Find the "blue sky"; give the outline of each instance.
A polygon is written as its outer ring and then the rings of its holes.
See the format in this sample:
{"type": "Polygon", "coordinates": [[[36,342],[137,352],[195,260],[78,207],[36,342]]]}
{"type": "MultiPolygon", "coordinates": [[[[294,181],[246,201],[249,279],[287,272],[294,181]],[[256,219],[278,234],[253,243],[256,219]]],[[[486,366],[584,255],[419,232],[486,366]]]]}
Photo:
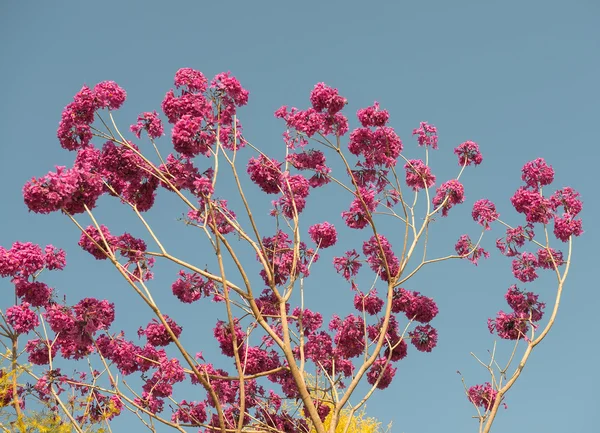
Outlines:
{"type": "MultiPolygon", "coordinates": [[[[596,424],[591,413],[599,407],[596,340],[600,329],[596,316],[600,301],[597,278],[593,274],[597,252],[599,210],[597,186],[598,158],[596,126],[600,107],[599,6],[595,1],[478,2],[474,1],[366,2],[343,1],[315,2],[120,2],[109,0],[101,2],[3,2],[0,6],[0,74],[1,186],[2,222],[0,245],[7,247],[17,240],[60,246],[68,251],[67,270],[48,277],[58,290],[75,300],[89,296],[105,296],[117,303],[117,325],[131,333],[151,318],[150,312],[130,305],[136,300],[106,263],[98,263],[77,247],[78,230],[61,215],[42,216],[28,213],[21,196],[22,185],[33,176],[42,176],[57,165],[71,165],[74,155],[60,148],[55,134],[62,109],[82,86],[113,79],[128,91],[128,100],[116,117],[124,131],[140,112],[158,109],[177,69],[191,66],[209,77],[229,69],[250,92],[250,104],[239,112],[246,138],[269,154],[283,156],[282,125],[272,113],[283,104],[306,108],[311,87],[322,81],[338,89],[350,101],[345,111],[356,127],[355,111],[376,101],[390,111],[391,120],[411,157],[421,157],[410,132],[423,119],[439,127],[440,150],[431,157],[438,179],[449,179],[457,169],[452,149],[466,139],[479,142],[485,163],[465,173],[466,203],[436,228],[435,251],[445,255],[461,233],[478,234],[478,226],[469,218],[471,203],[484,196],[494,200],[507,223],[521,223],[508,200],[519,184],[522,164],[541,155],[556,169],[555,187],[572,186],[583,194],[585,234],[574,242],[573,263],[555,328],[533,355],[521,379],[506,397],[510,409],[500,411],[495,431],[562,433],[566,431],[592,431],[596,424]]],[[[513,281],[509,261],[494,251],[494,240],[502,234],[496,229],[483,240],[493,257],[476,268],[465,262],[450,262],[425,270],[407,287],[436,298],[441,311],[433,323],[440,331],[440,343],[431,355],[411,351],[389,389],[376,394],[368,404],[368,412],[386,424],[393,421],[393,432],[476,431],[474,412],[463,394],[458,369],[472,385],[488,378],[468,352],[484,355],[494,342],[486,327],[486,318],[507,307],[502,296],[513,281]]],[[[212,304],[179,307],[169,291],[177,270],[166,266],[152,286],[167,313],[185,321],[183,339],[206,354],[217,353],[210,331],[212,304]]],[[[163,192],[149,217],[174,248],[201,266],[209,262],[188,231],[174,220],[185,210],[163,192]]],[[[349,292],[342,279],[325,271],[333,255],[327,251],[311,282],[314,307],[345,314],[350,310],[349,292]]],[[[335,220],[351,201],[333,190],[312,196],[306,224],[324,219],[335,220]]],[[[126,230],[141,234],[141,229],[114,200],[102,199],[98,215],[115,232],[126,230]]],[[[543,278],[530,285],[549,304],[554,294],[553,278],[543,278]]],[[[134,427],[135,419],[118,420],[119,430],[134,427]]],[[[269,202],[248,186],[257,204],[269,202]]],[[[160,143],[167,153],[170,146],[168,134],[160,143]]],[[[2,290],[11,290],[8,280],[2,282],[2,290]]],[[[269,225],[264,206],[262,224],[269,225]]],[[[347,244],[355,233],[345,232],[347,244]]],[[[507,356],[510,347],[499,345],[507,356]]]]}

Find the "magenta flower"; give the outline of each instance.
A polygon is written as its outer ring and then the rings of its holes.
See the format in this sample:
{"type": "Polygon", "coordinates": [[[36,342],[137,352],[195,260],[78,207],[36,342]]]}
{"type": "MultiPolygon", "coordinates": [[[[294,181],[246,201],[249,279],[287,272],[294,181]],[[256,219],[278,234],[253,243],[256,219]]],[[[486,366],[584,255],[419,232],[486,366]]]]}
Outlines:
{"type": "Polygon", "coordinates": [[[311,238],[319,248],[327,248],[334,245],[337,240],[337,232],[334,226],[327,222],[322,223],[313,225],[309,228],[308,232],[311,238]]]}
{"type": "Polygon", "coordinates": [[[358,311],[365,312],[370,315],[374,316],[381,312],[383,307],[384,303],[383,299],[379,298],[375,289],[373,289],[366,294],[359,291],[354,298],[354,306],[358,311]]]}
{"type": "Polygon", "coordinates": [[[431,172],[430,167],[426,165],[422,160],[409,160],[404,166],[406,173],[406,184],[415,191],[425,188],[429,188],[435,184],[436,178],[431,172]]]}
{"type": "Polygon", "coordinates": [[[261,154],[258,158],[250,158],[247,168],[247,172],[254,183],[260,187],[262,191],[268,194],[276,194],[281,192],[283,188],[282,181],[281,163],[275,159],[269,158],[261,154]]]}
{"type": "Polygon", "coordinates": [[[113,81],[103,81],[95,86],[93,91],[96,98],[97,108],[108,108],[112,110],[119,109],[125,101],[126,97],[126,92],[113,81]]]}
{"type": "Polygon", "coordinates": [[[378,358],[372,365],[367,374],[367,382],[372,385],[378,384],[375,386],[379,389],[385,389],[390,385],[397,370],[390,365],[385,358],[378,358]]]}
{"type": "Polygon", "coordinates": [[[439,187],[437,188],[435,197],[433,199],[433,204],[436,208],[441,206],[442,210],[442,216],[447,216],[448,212],[453,206],[464,202],[464,187],[458,180],[451,180],[444,183],[439,187]]]}
{"type": "Polygon", "coordinates": [[[477,165],[481,164],[483,158],[476,143],[472,141],[467,141],[462,143],[454,149],[454,153],[458,156],[458,161],[459,165],[463,166],[467,166],[472,164],[477,165]]]}
{"type": "Polygon", "coordinates": [[[413,345],[421,352],[431,352],[433,348],[437,345],[437,341],[438,337],[437,330],[431,326],[430,324],[417,326],[413,331],[409,332],[409,336],[413,345]]]}
{"type": "Polygon", "coordinates": [[[513,260],[512,265],[513,275],[518,279],[523,282],[530,282],[535,280],[538,276],[535,269],[539,266],[537,260],[536,256],[532,253],[524,252],[521,256],[513,260]]]}
{"type": "Polygon", "coordinates": [[[542,319],[544,313],[545,303],[539,302],[538,299],[539,295],[521,290],[515,285],[510,287],[505,295],[505,298],[508,304],[518,316],[524,319],[536,322],[542,319]]]}
{"type": "Polygon", "coordinates": [[[358,259],[359,255],[355,250],[346,251],[344,257],[334,257],[333,263],[337,273],[341,273],[345,279],[349,281],[351,277],[356,276],[362,264],[358,259]]]}
{"type": "Polygon", "coordinates": [[[482,256],[486,259],[489,258],[489,253],[481,247],[476,247],[472,242],[469,236],[465,234],[461,236],[455,245],[455,250],[457,254],[467,259],[477,266],[479,260],[482,256]]]}
{"type": "Polygon", "coordinates": [[[554,171],[551,166],[547,165],[544,159],[538,157],[537,159],[526,163],[522,169],[522,180],[526,182],[527,186],[536,190],[540,187],[551,184],[554,178],[554,171]]]}
{"type": "Polygon", "coordinates": [[[138,139],[141,137],[141,131],[145,130],[150,138],[155,139],[160,137],[164,134],[163,125],[155,110],[152,112],[145,112],[139,115],[137,119],[137,123],[130,126],[130,130],[136,135],[138,139]]]}
{"type": "Polygon", "coordinates": [[[174,85],[178,88],[184,88],[184,91],[191,92],[195,92],[202,93],[206,91],[207,87],[207,80],[203,74],[199,71],[195,70],[191,68],[181,68],[176,72],[174,80],[174,85]]]}
{"type": "Polygon", "coordinates": [[[476,406],[481,407],[487,411],[491,409],[495,402],[497,395],[497,391],[493,389],[492,385],[488,381],[483,385],[476,385],[469,388],[468,393],[468,397],[471,402],[476,406]]]}
{"type": "Polygon", "coordinates": [[[438,149],[438,144],[437,146],[438,140],[437,129],[434,125],[430,125],[426,122],[420,122],[419,128],[414,129],[412,135],[417,135],[417,138],[419,146],[431,147],[433,149],[438,149]]]}
{"type": "Polygon", "coordinates": [[[557,238],[558,239],[564,242],[567,242],[571,236],[580,236],[583,232],[581,219],[576,219],[574,215],[568,213],[564,213],[561,217],[555,217],[554,226],[554,233],[557,238]]]}
{"type": "Polygon", "coordinates": [[[210,280],[206,280],[198,274],[194,273],[187,273],[182,270],[179,273],[179,277],[172,285],[172,292],[181,302],[188,303],[192,303],[203,297],[201,296],[207,297],[215,291],[214,283],[210,280]]]}
{"type": "Polygon", "coordinates": [[[509,314],[499,311],[495,319],[488,319],[488,328],[491,334],[492,333],[496,332],[499,338],[511,340],[526,339],[529,328],[528,323],[529,318],[524,318],[519,314],[514,312],[509,314]]]}
{"type": "Polygon", "coordinates": [[[557,267],[565,264],[562,252],[555,250],[551,248],[542,248],[538,250],[537,257],[537,262],[539,267],[545,269],[549,269],[553,270],[557,267]]]}
{"type": "Polygon", "coordinates": [[[7,308],[5,314],[7,322],[14,330],[18,334],[24,334],[29,332],[39,325],[39,320],[35,312],[30,309],[30,304],[26,302],[7,308]]]}
{"type": "Polygon", "coordinates": [[[478,222],[480,225],[484,226],[486,230],[490,229],[489,223],[494,221],[498,219],[499,215],[496,210],[494,203],[486,199],[482,199],[475,202],[473,206],[472,214],[473,220],[478,222]]]}
{"type": "MultiPolygon", "coordinates": [[[[144,329],[140,327],[138,331],[139,336],[145,335],[149,344],[155,347],[160,346],[165,346],[169,344],[173,341],[172,338],[164,325],[155,318],[144,329]]],[[[178,325],[167,315],[163,315],[163,317],[176,338],[178,338],[182,332],[182,328],[178,325]]]]}
{"type": "Polygon", "coordinates": [[[386,110],[380,110],[379,104],[376,100],[372,106],[358,110],[357,115],[358,119],[363,127],[378,127],[385,126],[389,119],[389,112],[386,110]]]}
{"type": "Polygon", "coordinates": [[[313,107],[317,112],[327,111],[329,115],[334,115],[343,109],[343,108],[347,102],[346,98],[339,95],[337,89],[329,87],[324,83],[317,83],[315,86],[310,95],[310,100],[313,107]]]}

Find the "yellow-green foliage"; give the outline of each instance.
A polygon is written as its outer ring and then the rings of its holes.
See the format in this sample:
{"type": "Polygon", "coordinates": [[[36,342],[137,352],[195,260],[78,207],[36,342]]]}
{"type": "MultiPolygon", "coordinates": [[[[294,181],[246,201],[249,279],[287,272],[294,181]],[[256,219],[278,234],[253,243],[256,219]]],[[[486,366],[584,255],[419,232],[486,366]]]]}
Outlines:
{"type": "MultiPolygon", "coordinates": [[[[339,421],[334,433],[383,433],[381,423],[374,418],[366,416],[366,412],[364,408],[363,409],[355,413],[351,416],[351,410],[343,410],[340,414],[339,421]],[[347,430],[346,427],[349,420],[349,424],[347,430]]],[[[324,427],[328,432],[331,425],[332,413],[331,411],[324,421],[324,427]]],[[[316,433],[315,427],[311,428],[311,433],[316,433]]]]}

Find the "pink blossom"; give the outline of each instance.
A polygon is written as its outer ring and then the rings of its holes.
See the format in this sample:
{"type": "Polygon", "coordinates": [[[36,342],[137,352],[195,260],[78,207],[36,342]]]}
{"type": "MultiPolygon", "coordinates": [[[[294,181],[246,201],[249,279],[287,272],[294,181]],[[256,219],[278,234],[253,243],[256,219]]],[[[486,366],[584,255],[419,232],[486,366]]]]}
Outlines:
{"type": "Polygon", "coordinates": [[[107,227],[102,224],[100,227],[102,234],[93,226],[88,226],[82,234],[78,245],[91,254],[98,260],[104,260],[111,254],[107,250],[107,244],[110,251],[114,252],[118,243],[118,237],[111,235],[107,227]]]}
{"type": "Polygon", "coordinates": [[[356,229],[361,229],[367,226],[371,216],[370,214],[375,211],[376,208],[379,203],[375,198],[375,190],[359,187],[358,192],[354,194],[357,195],[352,202],[349,210],[342,212],[342,216],[348,227],[356,229]]]}
{"type": "Polygon", "coordinates": [[[534,189],[551,184],[554,178],[554,171],[551,166],[547,165],[544,159],[538,158],[525,164],[522,169],[522,180],[526,182],[527,186],[534,189]]]}
{"type": "Polygon", "coordinates": [[[363,243],[363,251],[372,270],[379,275],[383,281],[389,281],[397,276],[399,271],[400,265],[398,258],[396,257],[388,240],[382,235],[378,235],[378,239],[374,236],[363,243]]]}
{"type": "Polygon", "coordinates": [[[314,333],[321,327],[323,323],[323,319],[321,313],[313,312],[308,309],[304,309],[302,312],[298,306],[292,311],[294,316],[298,317],[297,323],[297,327],[300,328],[300,319],[302,322],[302,327],[305,335],[310,335],[314,333]]]}
{"type": "Polygon", "coordinates": [[[170,421],[177,423],[183,423],[195,426],[199,426],[207,421],[206,406],[205,402],[188,402],[183,400],[179,403],[178,408],[172,416],[170,421]]]}
{"type": "Polygon", "coordinates": [[[477,165],[481,164],[482,160],[482,156],[478,146],[475,142],[471,141],[465,141],[458,146],[454,149],[454,153],[458,156],[458,161],[459,165],[463,166],[467,166],[472,164],[477,165]]]}
{"type": "Polygon", "coordinates": [[[6,309],[5,314],[7,323],[11,326],[17,334],[23,334],[29,332],[39,325],[39,320],[35,312],[30,309],[30,304],[24,301],[22,304],[13,306],[6,309]]]}
{"type": "Polygon", "coordinates": [[[396,313],[403,312],[409,320],[413,320],[422,323],[428,323],[438,314],[439,310],[433,299],[420,294],[419,292],[413,291],[408,291],[402,288],[395,288],[394,290],[392,304],[392,312],[396,313]]]}
{"type": "Polygon", "coordinates": [[[352,358],[361,355],[365,349],[365,335],[364,322],[362,317],[350,314],[343,320],[333,318],[329,325],[330,329],[337,331],[334,339],[337,349],[344,358],[352,358]]]}
{"type": "Polygon", "coordinates": [[[211,147],[215,142],[216,139],[214,133],[204,130],[201,125],[202,119],[198,117],[193,117],[187,114],[179,119],[172,130],[172,140],[175,150],[180,153],[185,157],[193,158],[199,154],[210,155],[211,147]]]}
{"type": "Polygon", "coordinates": [[[358,259],[360,255],[354,250],[350,250],[345,252],[344,256],[340,257],[334,257],[333,263],[337,273],[342,273],[345,279],[349,281],[351,277],[356,276],[362,264],[358,259]]]}
{"type": "Polygon", "coordinates": [[[298,170],[305,170],[309,169],[315,171],[315,173],[309,180],[310,186],[314,188],[317,187],[322,186],[330,182],[328,175],[332,170],[326,165],[325,155],[320,151],[312,149],[304,152],[289,154],[286,158],[287,161],[298,170]]]}
{"type": "Polygon", "coordinates": [[[435,184],[436,178],[431,172],[430,167],[426,165],[422,160],[413,160],[408,161],[404,166],[406,173],[406,184],[415,191],[425,188],[429,188],[435,184]]]}
{"type": "Polygon", "coordinates": [[[113,81],[103,81],[95,86],[93,91],[96,98],[97,108],[108,108],[112,110],[120,109],[126,98],[126,92],[113,81]]]}
{"type": "Polygon", "coordinates": [[[488,319],[488,328],[491,334],[492,333],[496,332],[501,339],[516,340],[527,337],[526,335],[528,331],[529,327],[527,323],[528,317],[524,318],[519,314],[514,312],[509,314],[499,311],[495,319],[488,319]]]}
{"type": "Polygon", "coordinates": [[[510,257],[514,256],[518,254],[517,247],[523,247],[525,240],[531,240],[534,238],[533,223],[528,223],[525,228],[518,226],[515,228],[508,228],[506,231],[506,236],[505,241],[501,238],[496,241],[496,245],[503,255],[510,257]]]}
{"type": "MultiPolygon", "coordinates": [[[[231,330],[230,324],[219,320],[214,329],[214,336],[217,340],[223,354],[229,357],[234,357],[234,342],[231,330]]],[[[245,339],[245,334],[242,330],[237,319],[235,319],[233,324],[237,348],[240,352],[245,339]]]]}
{"type": "Polygon", "coordinates": [[[512,285],[508,290],[505,296],[505,298],[508,304],[518,316],[524,319],[536,322],[542,319],[545,307],[545,303],[539,302],[538,299],[539,295],[521,290],[516,285],[512,285]]]}
{"type": "Polygon", "coordinates": [[[55,357],[57,351],[57,347],[53,344],[51,351],[49,348],[48,342],[38,339],[32,339],[27,342],[25,349],[29,354],[28,361],[36,365],[48,365],[50,361],[55,357]]]}
{"type": "Polygon", "coordinates": [[[574,216],[578,215],[581,212],[583,205],[579,198],[580,194],[571,187],[566,187],[562,189],[555,192],[550,198],[553,208],[556,209],[561,206],[564,208],[564,211],[574,216]]]}
{"type": "Polygon", "coordinates": [[[409,332],[409,337],[411,338],[411,342],[419,351],[424,352],[431,352],[433,348],[437,345],[438,334],[436,329],[427,324],[418,326],[413,331],[409,332]]]}
{"type": "Polygon", "coordinates": [[[561,217],[556,216],[554,223],[554,233],[558,240],[565,242],[569,241],[571,236],[580,236],[583,232],[581,219],[576,219],[574,215],[568,213],[564,213],[561,217]]]}
{"type": "Polygon", "coordinates": [[[552,202],[548,199],[544,197],[537,191],[530,190],[520,187],[515,193],[511,199],[511,202],[517,212],[525,214],[527,222],[547,224],[554,216],[554,208],[552,202]]]}
{"type": "Polygon", "coordinates": [[[262,191],[268,194],[277,194],[283,189],[282,180],[281,163],[275,159],[269,158],[262,154],[257,158],[250,158],[247,168],[247,171],[252,181],[261,188],[262,191]]]}
{"type": "Polygon", "coordinates": [[[53,290],[44,283],[39,281],[31,282],[23,278],[14,278],[13,282],[15,285],[15,292],[18,297],[23,298],[21,299],[35,307],[46,307],[49,305],[53,290]]]}
{"type": "Polygon", "coordinates": [[[44,257],[45,265],[48,270],[56,270],[54,269],[62,270],[66,265],[66,254],[64,250],[56,248],[52,245],[46,245],[44,252],[44,257]]]}
{"type": "Polygon", "coordinates": [[[374,289],[366,293],[358,292],[354,298],[354,306],[358,311],[365,312],[370,315],[375,315],[381,312],[384,302],[382,299],[377,296],[377,291],[374,289]]]}
{"type": "Polygon", "coordinates": [[[358,110],[357,115],[358,119],[363,127],[378,127],[385,126],[389,119],[389,112],[386,110],[380,110],[379,104],[376,100],[372,106],[358,110]]]}
{"type": "MultiPolygon", "coordinates": [[[[145,335],[149,344],[155,347],[168,345],[173,341],[171,336],[164,324],[156,319],[153,319],[144,329],[140,327],[138,331],[139,336],[145,335]]],[[[178,338],[182,332],[182,328],[178,325],[167,315],[162,315],[175,337],[178,338]]]]}
{"type": "Polygon", "coordinates": [[[198,274],[194,273],[187,273],[182,270],[179,273],[179,277],[172,285],[172,292],[181,302],[188,303],[192,303],[201,298],[202,296],[207,297],[215,291],[214,283],[210,280],[206,280],[198,274]]]}
{"type": "Polygon", "coordinates": [[[147,132],[149,137],[153,139],[160,138],[164,133],[162,123],[155,110],[152,112],[145,112],[139,115],[137,119],[137,123],[130,126],[130,130],[136,135],[138,139],[141,137],[141,131],[144,130],[147,132]]]}
{"type": "Polygon", "coordinates": [[[557,267],[565,264],[562,252],[555,250],[551,248],[542,248],[538,250],[537,256],[537,260],[538,266],[544,269],[549,269],[553,270],[557,267]]]}
{"type": "Polygon", "coordinates": [[[211,82],[211,89],[213,89],[220,94],[226,103],[239,107],[247,104],[248,100],[249,92],[243,88],[238,80],[228,72],[226,73],[221,73],[216,75],[211,82]]]}
{"type": "Polygon", "coordinates": [[[419,128],[414,129],[412,135],[417,135],[418,145],[427,147],[431,146],[432,149],[438,149],[438,142],[437,129],[434,125],[430,125],[426,122],[420,122],[419,128]]]}
{"type": "Polygon", "coordinates": [[[489,223],[494,221],[498,219],[499,215],[496,210],[495,204],[487,199],[482,199],[475,202],[473,206],[472,214],[473,220],[478,222],[480,225],[484,226],[486,230],[490,229],[489,223]]]}
{"type": "Polygon", "coordinates": [[[513,275],[518,279],[523,282],[530,282],[535,280],[538,276],[536,272],[536,267],[539,267],[536,256],[531,253],[525,252],[520,255],[521,256],[513,260],[512,265],[513,275]]]}
{"type": "Polygon", "coordinates": [[[333,115],[342,110],[347,102],[347,100],[338,94],[338,90],[330,87],[323,83],[317,83],[315,86],[310,95],[310,100],[313,107],[317,112],[327,111],[329,115],[333,115]]]}
{"type": "Polygon", "coordinates": [[[318,247],[323,249],[332,246],[336,243],[337,239],[337,232],[334,226],[327,222],[322,223],[313,225],[309,228],[308,232],[311,238],[315,243],[318,247]]]}
{"type": "Polygon", "coordinates": [[[45,265],[44,256],[39,245],[28,242],[13,242],[11,249],[7,250],[0,246],[0,277],[18,277],[26,279],[28,277],[34,275],[43,269],[45,265]]]}
{"type": "Polygon", "coordinates": [[[455,246],[455,250],[458,255],[462,256],[462,258],[466,258],[470,261],[477,266],[479,258],[483,257],[487,259],[490,254],[481,247],[477,247],[472,242],[468,235],[462,235],[459,239],[455,246]]]}
{"type": "Polygon", "coordinates": [[[441,207],[442,209],[442,216],[447,216],[448,212],[453,206],[464,202],[464,186],[457,180],[451,180],[444,183],[439,187],[437,188],[435,197],[433,199],[433,204],[436,208],[441,207]]]}
{"type": "Polygon", "coordinates": [[[45,176],[41,178],[33,178],[23,186],[23,192],[24,201],[30,211],[37,213],[47,214],[61,209],[75,192],[77,189],[79,177],[76,171],[57,166],[55,172],[50,172],[45,176]]]}
{"type": "Polygon", "coordinates": [[[363,156],[365,160],[364,167],[369,168],[380,166],[391,167],[395,165],[399,156],[403,149],[402,141],[391,127],[380,127],[373,131],[367,128],[357,128],[351,133],[348,148],[351,153],[358,156],[363,156]]]}
{"type": "Polygon", "coordinates": [[[476,406],[481,407],[487,411],[491,409],[495,402],[497,395],[497,391],[493,389],[492,385],[488,381],[483,385],[476,385],[469,388],[468,393],[468,397],[471,402],[476,406]]]}
{"type": "Polygon", "coordinates": [[[176,72],[174,80],[174,85],[178,88],[184,87],[185,91],[202,93],[206,91],[207,87],[207,80],[203,74],[199,71],[195,70],[191,68],[181,68],[176,72]]]}
{"type": "Polygon", "coordinates": [[[385,358],[378,358],[372,365],[367,374],[367,382],[372,385],[376,385],[377,389],[385,389],[390,385],[397,370],[390,365],[385,358]]]}

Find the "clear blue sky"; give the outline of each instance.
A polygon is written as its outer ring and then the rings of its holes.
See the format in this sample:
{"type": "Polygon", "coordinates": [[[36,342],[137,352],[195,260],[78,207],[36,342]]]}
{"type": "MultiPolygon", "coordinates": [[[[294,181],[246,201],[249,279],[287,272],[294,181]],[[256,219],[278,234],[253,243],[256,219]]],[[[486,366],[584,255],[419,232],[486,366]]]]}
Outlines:
{"type": "MultiPolygon", "coordinates": [[[[273,118],[273,111],[284,104],[306,108],[311,87],[323,80],[350,100],[346,112],[354,123],[353,112],[377,100],[390,111],[392,122],[412,157],[419,157],[410,132],[424,119],[438,126],[441,147],[432,162],[439,178],[452,176],[456,161],[451,148],[468,139],[479,142],[485,163],[465,176],[467,203],[439,224],[436,252],[447,252],[461,233],[478,234],[478,227],[469,219],[470,205],[480,197],[492,198],[508,222],[519,223],[508,200],[519,184],[520,168],[526,162],[541,155],[556,169],[556,188],[568,185],[582,192],[585,235],[575,241],[574,261],[556,326],[531,359],[521,380],[507,396],[508,410],[501,410],[494,431],[561,433],[595,431],[598,422],[592,414],[600,407],[597,370],[600,296],[595,267],[600,216],[597,186],[599,153],[596,127],[600,113],[599,4],[593,0],[480,2],[474,1],[364,2],[349,1],[257,2],[120,2],[110,0],[99,2],[3,2],[0,6],[0,106],[1,216],[0,245],[7,247],[17,240],[56,245],[68,251],[68,269],[47,279],[74,301],[87,296],[107,297],[117,303],[118,325],[131,335],[151,314],[131,306],[134,298],[106,263],[99,263],[77,248],[78,231],[65,217],[30,214],[23,203],[20,189],[29,178],[45,174],[56,165],[71,165],[74,155],[60,148],[55,134],[62,109],[82,86],[113,79],[128,91],[128,100],[118,116],[123,131],[141,111],[157,110],[177,68],[194,67],[209,76],[229,69],[250,92],[250,104],[239,113],[246,137],[265,151],[282,157],[282,123],[273,118]]],[[[493,257],[476,268],[465,262],[454,262],[425,270],[411,287],[437,299],[441,312],[434,322],[440,331],[440,344],[431,355],[410,350],[390,388],[373,396],[367,411],[385,424],[393,420],[393,432],[417,433],[477,431],[456,370],[460,370],[471,385],[488,379],[468,352],[484,355],[494,342],[486,327],[486,318],[505,308],[503,294],[513,282],[509,261],[496,253],[492,245],[501,232],[493,231],[484,242],[493,257]]],[[[182,318],[185,341],[210,355],[216,352],[206,317],[212,304],[198,304],[182,309],[169,292],[176,270],[166,267],[153,286],[167,313],[182,318]]],[[[151,217],[174,248],[201,266],[210,260],[190,244],[190,234],[174,221],[184,210],[163,193],[151,217]]],[[[343,314],[349,310],[348,291],[341,279],[324,272],[321,280],[312,280],[313,299],[343,314]]],[[[114,200],[104,199],[98,214],[112,229],[143,233],[114,200]]],[[[330,210],[328,197],[316,195],[308,206],[327,210],[328,219],[333,222],[350,199],[336,199],[330,210]]],[[[530,285],[550,304],[554,287],[550,277],[530,285]]],[[[117,431],[134,428],[135,420],[119,419],[117,431]]],[[[11,290],[8,280],[0,282],[3,291],[11,290]]],[[[331,260],[331,253],[323,254],[323,266],[331,260]]],[[[168,136],[161,141],[164,149],[170,148],[168,136]]],[[[306,214],[319,219],[318,210],[306,214]]],[[[507,356],[508,346],[500,346],[507,356]]]]}

